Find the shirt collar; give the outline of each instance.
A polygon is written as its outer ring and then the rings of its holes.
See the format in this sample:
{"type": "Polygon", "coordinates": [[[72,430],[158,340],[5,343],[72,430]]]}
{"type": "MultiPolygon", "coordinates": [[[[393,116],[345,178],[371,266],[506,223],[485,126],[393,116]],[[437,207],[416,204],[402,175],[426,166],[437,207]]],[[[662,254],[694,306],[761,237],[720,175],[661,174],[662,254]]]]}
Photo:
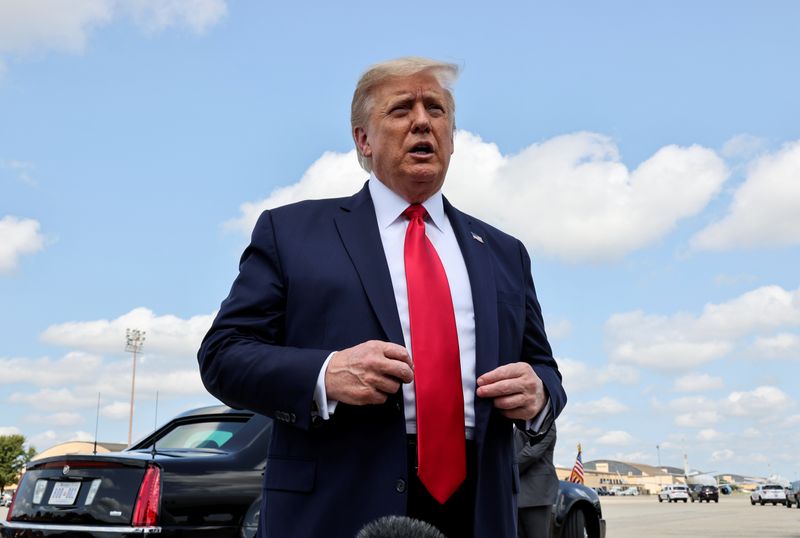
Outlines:
{"type": "MultiPolygon", "coordinates": [[[[409,205],[409,203],[399,195],[391,190],[371,172],[369,180],[369,189],[375,210],[378,223],[381,229],[385,229],[398,220],[409,205]]],[[[439,231],[444,231],[445,216],[441,189],[422,203],[428,213],[431,222],[439,231]]]]}

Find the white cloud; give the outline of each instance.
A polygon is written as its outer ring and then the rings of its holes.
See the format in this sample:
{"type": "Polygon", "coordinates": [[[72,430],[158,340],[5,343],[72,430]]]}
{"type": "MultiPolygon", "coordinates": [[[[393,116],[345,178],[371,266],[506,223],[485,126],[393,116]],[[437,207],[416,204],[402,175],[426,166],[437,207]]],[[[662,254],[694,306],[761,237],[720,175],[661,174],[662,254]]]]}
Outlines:
{"type": "MultiPolygon", "coordinates": [[[[10,160],[5,163],[5,167],[9,169],[15,173],[19,181],[30,186],[35,187],[38,185],[36,180],[33,178],[32,173],[35,167],[34,167],[33,163],[15,160],[10,160]]],[[[2,75],[2,66],[0,66],[0,78],[2,75]]]]}
{"type": "Polygon", "coordinates": [[[700,428],[717,424],[721,418],[719,414],[716,410],[700,410],[681,414],[676,416],[675,420],[675,424],[679,426],[693,428],[700,428]]]}
{"type": "Polygon", "coordinates": [[[635,439],[627,432],[618,430],[616,431],[610,431],[602,435],[597,439],[597,443],[603,445],[621,446],[631,444],[635,439]]]}
{"type": "Polygon", "coordinates": [[[247,234],[251,232],[259,216],[264,210],[307,199],[318,199],[353,195],[361,187],[368,176],[358,164],[355,149],[345,153],[326,152],[312,164],[297,183],[276,189],[267,198],[253,202],[245,202],[240,207],[240,216],[225,223],[224,228],[247,234]]]}
{"type": "Polygon", "coordinates": [[[137,373],[137,391],[141,391],[144,394],[153,394],[157,391],[161,394],[165,394],[173,396],[205,394],[206,392],[200,376],[199,369],[194,363],[190,369],[176,370],[160,373],[156,372],[150,373],[149,372],[137,373]]]}
{"type": "Polygon", "coordinates": [[[693,249],[716,251],[755,247],[791,245],[800,244],[800,140],[785,144],[778,152],[757,158],[750,166],[745,182],[737,189],[726,216],[702,230],[691,239],[693,249]]]}
{"type": "Polygon", "coordinates": [[[742,436],[748,439],[757,439],[763,436],[762,435],[761,431],[755,428],[749,427],[742,432],[742,436]]]}
{"type": "Polygon", "coordinates": [[[20,430],[16,427],[12,426],[10,427],[0,426],[0,436],[19,435],[21,434],[20,430]]]}
{"type": "Polygon", "coordinates": [[[715,405],[713,401],[703,396],[685,396],[687,397],[682,397],[671,400],[667,405],[668,409],[677,412],[690,412],[699,409],[713,409],[715,405]]]}
{"type": "Polygon", "coordinates": [[[154,31],[176,26],[185,26],[200,34],[221,20],[227,13],[226,0],[6,0],[0,3],[0,53],[6,52],[23,53],[51,50],[74,52],[79,52],[84,49],[92,31],[122,17],[129,16],[139,25],[150,31],[154,31]]]}
{"type": "MultiPolygon", "coordinates": [[[[775,417],[775,410],[792,411],[795,407],[795,401],[777,386],[760,386],[750,391],[735,391],[722,398],[716,400],[701,396],[689,396],[675,399],[668,402],[665,406],[655,403],[656,409],[667,409],[675,414],[675,424],[682,427],[702,429],[711,427],[725,420],[738,419],[745,419],[744,423],[737,423],[742,430],[745,437],[749,438],[760,435],[758,431],[747,423],[751,420],[768,419],[775,417]]],[[[790,429],[789,424],[784,421],[783,428],[790,429]]]]}
{"type": "Polygon", "coordinates": [[[78,430],[72,434],[71,440],[80,441],[94,441],[94,434],[84,431],[78,430]]]}
{"type": "Polygon", "coordinates": [[[708,428],[700,430],[697,434],[697,439],[703,442],[718,441],[725,436],[715,429],[708,428]]]}
{"type": "Polygon", "coordinates": [[[560,319],[558,320],[552,320],[546,323],[546,331],[549,340],[560,340],[565,338],[571,334],[573,328],[571,322],[565,319],[560,319]]]}
{"type": "Polygon", "coordinates": [[[735,452],[729,449],[723,449],[716,451],[712,452],[711,457],[711,461],[726,461],[730,460],[735,456],[735,452]]]}
{"type": "Polygon", "coordinates": [[[131,13],[136,21],[142,26],[151,31],[161,30],[175,26],[187,26],[197,33],[202,33],[220,21],[227,13],[227,5],[225,0],[126,0],[120,4],[122,9],[131,13]]]}
{"type": "Polygon", "coordinates": [[[765,286],[743,294],[725,303],[706,305],[700,315],[680,313],[671,316],[653,315],[639,311],[617,314],[610,317],[605,327],[610,356],[613,363],[643,366],[664,371],[675,371],[688,370],[702,364],[721,358],[737,348],[738,341],[750,335],[787,326],[800,326],[800,289],[789,291],[777,286],[765,286]]]}
{"type": "Polygon", "coordinates": [[[59,360],[52,360],[48,358],[34,359],[15,358],[9,359],[0,359],[0,371],[5,372],[0,378],[0,384],[11,384],[28,383],[43,387],[65,385],[71,385],[95,379],[103,360],[98,356],[72,351],[59,360]]]}
{"type": "Polygon", "coordinates": [[[157,316],[148,308],[137,308],[115,319],[64,323],[48,327],[41,335],[42,340],[48,343],[94,352],[120,355],[125,347],[127,328],[138,329],[147,332],[142,352],[145,358],[150,354],[162,356],[194,359],[202,339],[210,326],[215,314],[200,315],[185,319],[170,315],[157,316]]]}
{"type": "Polygon", "coordinates": [[[558,357],[557,361],[563,377],[564,386],[568,393],[575,394],[586,390],[595,389],[609,383],[617,383],[629,385],[637,382],[639,378],[638,372],[629,366],[611,365],[600,368],[594,368],[584,362],[572,359],[558,357]]]}
{"type": "Polygon", "coordinates": [[[66,388],[55,389],[53,388],[48,388],[35,392],[17,392],[10,395],[8,399],[11,403],[27,405],[33,408],[53,413],[62,411],[64,409],[78,409],[90,407],[97,401],[88,394],[76,395],[73,390],[66,388]]]}
{"type": "Polygon", "coordinates": [[[12,271],[18,266],[20,256],[34,253],[41,250],[44,246],[44,238],[40,232],[40,224],[37,220],[22,218],[8,215],[0,219],[0,274],[12,271]]]}
{"type": "Polygon", "coordinates": [[[128,419],[130,412],[130,402],[116,401],[101,407],[100,416],[114,420],[128,419]]]}
{"type": "Polygon", "coordinates": [[[760,152],[765,148],[766,142],[764,139],[746,134],[740,134],[726,141],[720,153],[725,157],[731,159],[751,158],[760,152]]]}
{"type": "Polygon", "coordinates": [[[37,448],[39,452],[43,451],[62,441],[54,430],[46,430],[35,435],[28,439],[28,446],[37,448]]]}
{"type": "Polygon", "coordinates": [[[734,392],[729,395],[724,403],[727,413],[736,416],[765,416],[773,413],[777,410],[786,410],[793,404],[792,400],[787,394],[777,387],[771,386],[761,386],[751,391],[741,392],[734,392]]]}
{"type": "Polygon", "coordinates": [[[792,358],[796,359],[800,358],[800,335],[792,333],[781,333],[773,336],[757,338],[753,346],[754,354],[770,358],[792,358]]]}
{"type": "MultiPolygon", "coordinates": [[[[665,146],[631,172],[621,161],[618,149],[610,138],[594,133],[583,132],[560,136],[528,147],[516,155],[503,156],[497,147],[466,131],[458,131],[456,135],[455,149],[444,191],[455,205],[515,235],[536,252],[570,261],[601,261],[618,259],[661,238],[674,228],[677,222],[702,210],[728,177],[725,165],[712,151],[696,146],[685,148],[665,146]]],[[[354,150],[344,154],[326,153],[310,167],[298,183],[274,191],[267,199],[242,204],[240,217],[226,223],[226,227],[250,233],[260,211],[303,199],[350,195],[363,184],[366,174],[357,167],[354,150]]]]}
{"type": "Polygon", "coordinates": [[[83,422],[84,420],[83,416],[78,413],[72,412],[58,412],[47,415],[30,415],[24,418],[26,421],[32,423],[42,423],[54,426],[64,427],[69,426],[74,426],[83,422]]]}
{"type": "Polygon", "coordinates": [[[11,0],[0,3],[0,52],[25,52],[43,49],[55,49],[75,52],[83,49],[91,29],[111,21],[114,3],[110,0],[11,0]]]}
{"type": "Polygon", "coordinates": [[[673,390],[677,392],[701,392],[718,389],[723,387],[723,380],[718,377],[714,377],[707,374],[691,374],[680,377],[676,380],[674,385],[673,390]]]}
{"type": "Polygon", "coordinates": [[[714,276],[713,280],[714,286],[731,286],[755,281],[756,277],[749,274],[735,274],[733,275],[725,273],[721,273],[714,276]]]}
{"type": "Polygon", "coordinates": [[[592,401],[574,403],[570,408],[573,413],[584,416],[604,416],[621,413],[627,410],[628,407],[614,398],[604,397],[600,399],[592,401]]]}

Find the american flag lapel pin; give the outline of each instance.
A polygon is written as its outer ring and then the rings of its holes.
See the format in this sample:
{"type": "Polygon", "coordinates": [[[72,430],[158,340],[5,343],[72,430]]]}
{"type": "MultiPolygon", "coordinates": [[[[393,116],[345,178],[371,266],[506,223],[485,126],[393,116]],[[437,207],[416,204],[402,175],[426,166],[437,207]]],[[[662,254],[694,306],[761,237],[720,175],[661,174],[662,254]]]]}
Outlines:
{"type": "Polygon", "coordinates": [[[471,232],[472,237],[477,241],[483,244],[484,242],[483,238],[479,235],[473,232],[471,232]]]}

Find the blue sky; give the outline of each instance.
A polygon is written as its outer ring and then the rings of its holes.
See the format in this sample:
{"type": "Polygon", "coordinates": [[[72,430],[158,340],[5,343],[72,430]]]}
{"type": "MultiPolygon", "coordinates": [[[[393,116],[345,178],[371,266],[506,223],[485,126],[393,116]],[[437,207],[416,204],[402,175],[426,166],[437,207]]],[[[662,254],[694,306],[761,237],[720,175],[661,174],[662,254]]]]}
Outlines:
{"type": "Polygon", "coordinates": [[[584,445],[584,459],[613,458],[653,463],[680,465],[685,452],[693,468],[800,479],[795,447],[800,439],[800,277],[800,146],[797,2],[513,2],[491,7],[484,2],[440,2],[420,7],[357,2],[272,3],[238,0],[74,0],[68,9],[58,0],[14,0],[0,4],[0,433],[21,432],[38,448],[94,434],[96,395],[101,392],[100,439],[126,440],[131,357],[123,351],[126,326],[149,332],[138,373],[134,437],[189,406],[213,402],[199,383],[194,352],[235,275],[239,256],[258,210],[297,199],[354,193],[366,177],[357,167],[349,131],[349,103],[357,76],[373,62],[405,55],[424,55],[458,63],[464,69],[455,89],[458,108],[456,150],[444,191],[454,203],[519,236],[531,251],[536,282],[555,353],[561,362],[571,402],[560,421],[556,463],[571,466],[577,441],[584,445]]]}

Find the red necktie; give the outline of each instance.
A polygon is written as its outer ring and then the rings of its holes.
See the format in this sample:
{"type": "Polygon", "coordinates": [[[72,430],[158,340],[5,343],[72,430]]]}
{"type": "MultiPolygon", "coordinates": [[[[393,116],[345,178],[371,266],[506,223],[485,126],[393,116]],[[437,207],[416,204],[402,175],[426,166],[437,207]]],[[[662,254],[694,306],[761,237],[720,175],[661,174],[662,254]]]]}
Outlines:
{"type": "Polygon", "coordinates": [[[416,403],[417,437],[420,480],[435,499],[442,505],[466,478],[466,467],[464,408],[458,342],[453,304],[445,270],[433,246],[425,234],[424,216],[428,213],[422,205],[415,204],[408,207],[402,214],[410,220],[405,236],[404,255],[408,296],[412,355],[414,360],[416,403]]]}

